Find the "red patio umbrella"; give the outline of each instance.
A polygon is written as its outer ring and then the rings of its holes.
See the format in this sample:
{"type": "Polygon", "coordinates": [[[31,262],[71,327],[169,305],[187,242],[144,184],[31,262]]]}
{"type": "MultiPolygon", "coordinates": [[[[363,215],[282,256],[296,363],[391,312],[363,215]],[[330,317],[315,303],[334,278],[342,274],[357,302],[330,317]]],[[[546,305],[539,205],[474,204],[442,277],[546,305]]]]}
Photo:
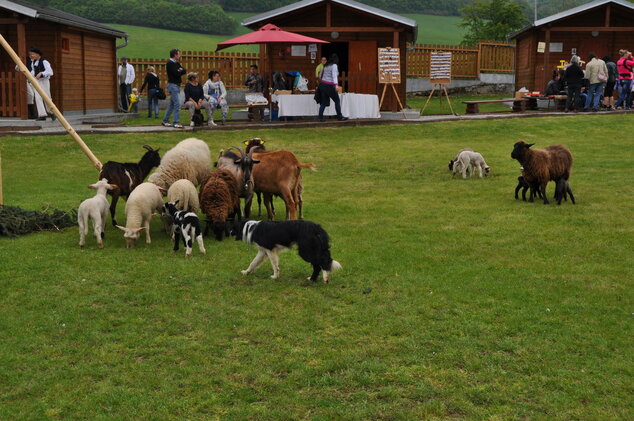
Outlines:
{"type": "Polygon", "coordinates": [[[220,43],[217,46],[216,51],[236,45],[247,44],[258,44],[281,43],[327,43],[329,42],[310,37],[282,30],[274,24],[266,24],[258,30],[220,43]]]}

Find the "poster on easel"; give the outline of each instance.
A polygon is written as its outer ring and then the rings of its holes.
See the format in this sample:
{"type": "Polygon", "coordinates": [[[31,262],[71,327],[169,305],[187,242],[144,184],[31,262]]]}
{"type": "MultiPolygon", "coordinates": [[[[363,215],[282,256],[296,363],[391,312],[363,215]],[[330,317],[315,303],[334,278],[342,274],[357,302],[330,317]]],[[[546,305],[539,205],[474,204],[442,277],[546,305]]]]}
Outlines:
{"type": "Polygon", "coordinates": [[[433,51],[431,52],[430,67],[430,83],[435,84],[449,84],[451,81],[451,74],[452,52],[433,51]]]}
{"type": "Polygon", "coordinates": [[[401,82],[400,49],[398,48],[393,48],[387,47],[385,48],[378,48],[378,61],[379,83],[385,84],[390,83],[400,84],[401,82]]]}
{"type": "Polygon", "coordinates": [[[430,76],[429,81],[433,86],[433,87],[423,107],[420,112],[422,116],[434,93],[437,89],[441,110],[442,108],[442,94],[444,94],[452,114],[456,115],[451,104],[447,90],[445,86],[451,83],[452,52],[443,51],[432,51],[430,57],[430,76]]]}

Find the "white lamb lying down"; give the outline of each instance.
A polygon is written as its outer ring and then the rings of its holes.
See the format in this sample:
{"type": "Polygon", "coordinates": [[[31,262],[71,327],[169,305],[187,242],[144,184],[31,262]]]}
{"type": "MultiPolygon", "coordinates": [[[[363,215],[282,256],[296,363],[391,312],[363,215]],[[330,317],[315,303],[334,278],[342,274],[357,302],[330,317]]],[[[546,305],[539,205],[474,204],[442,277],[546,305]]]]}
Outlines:
{"type": "Polygon", "coordinates": [[[106,198],[107,190],[112,190],[118,187],[108,183],[107,179],[104,178],[96,183],[88,186],[88,188],[97,189],[96,196],[85,200],[80,204],[77,215],[80,235],[79,246],[84,248],[85,242],[85,236],[87,235],[89,227],[89,219],[93,220],[94,235],[96,239],[99,248],[103,248],[103,239],[105,235],[104,231],[106,222],[107,215],[109,208],[109,204],[106,198]]]}
{"type": "Polygon", "coordinates": [[[117,225],[117,228],[123,230],[127,248],[133,248],[140,235],[140,231],[146,230],[146,243],[151,244],[150,231],[150,223],[153,212],[161,213],[163,209],[163,201],[161,192],[158,186],[149,182],[145,182],[136,187],[129,196],[125,209],[126,219],[126,227],[117,225]]]}
{"type": "Polygon", "coordinates": [[[452,175],[455,175],[458,170],[460,169],[464,180],[466,176],[467,169],[469,169],[472,177],[474,172],[473,167],[477,168],[479,172],[479,177],[483,178],[483,169],[485,177],[489,175],[490,167],[486,163],[482,155],[479,153],[467,150],[464,150],[459,153],[456,160],[453,164],[452,175]]]}

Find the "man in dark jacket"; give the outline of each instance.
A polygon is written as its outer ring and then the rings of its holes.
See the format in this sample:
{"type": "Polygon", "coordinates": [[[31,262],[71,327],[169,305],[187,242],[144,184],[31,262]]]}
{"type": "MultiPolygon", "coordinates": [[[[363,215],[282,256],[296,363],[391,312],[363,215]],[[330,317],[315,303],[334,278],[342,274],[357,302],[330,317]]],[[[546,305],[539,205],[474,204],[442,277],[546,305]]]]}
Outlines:
{"type": "Polygon", "coordinates": [[[168,79],[167,89],[170,95],[170,99],[162,125],[167,127],[184,128],[179,122],[180,118],[180,86],[182,82],[182,76],[188,72],[180,65],[179,61],[181,53],[179,49],[172,49],[170,52],[170,60],[166,63],[166,68],[168,79]],[[174,116],[173,119],[173,125],[169,123],[170,115],[173,111],[174,116]]]}
{"type": "Polygon", "coordinates": [[[565,69],[564,76],[567,86],[566,112],[571,111],[577,112],[576,106],[579,100],[584,77],[584,72],[579,64],[579,57],[575,55],[571,60],[571,64],[565,69]]]}

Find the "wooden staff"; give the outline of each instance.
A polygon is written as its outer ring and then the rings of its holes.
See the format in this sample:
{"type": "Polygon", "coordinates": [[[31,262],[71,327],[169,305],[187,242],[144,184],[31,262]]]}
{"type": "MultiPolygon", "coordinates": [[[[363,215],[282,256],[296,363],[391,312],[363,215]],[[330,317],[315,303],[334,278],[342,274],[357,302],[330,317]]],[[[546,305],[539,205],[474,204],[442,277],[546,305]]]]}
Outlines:
{"type": "Polygon", "coordinates": [[[70,135],[77,143],[82,150],[91,161],[97,170],[101,170],[102,166],[101,162],[96,157],[68,122],[53,102],[40,86],[36,78],[31,73],[2,35],[0,33],[0,43],[10,56],[27,79],[43,99],[47,105],[70,135]]]}

